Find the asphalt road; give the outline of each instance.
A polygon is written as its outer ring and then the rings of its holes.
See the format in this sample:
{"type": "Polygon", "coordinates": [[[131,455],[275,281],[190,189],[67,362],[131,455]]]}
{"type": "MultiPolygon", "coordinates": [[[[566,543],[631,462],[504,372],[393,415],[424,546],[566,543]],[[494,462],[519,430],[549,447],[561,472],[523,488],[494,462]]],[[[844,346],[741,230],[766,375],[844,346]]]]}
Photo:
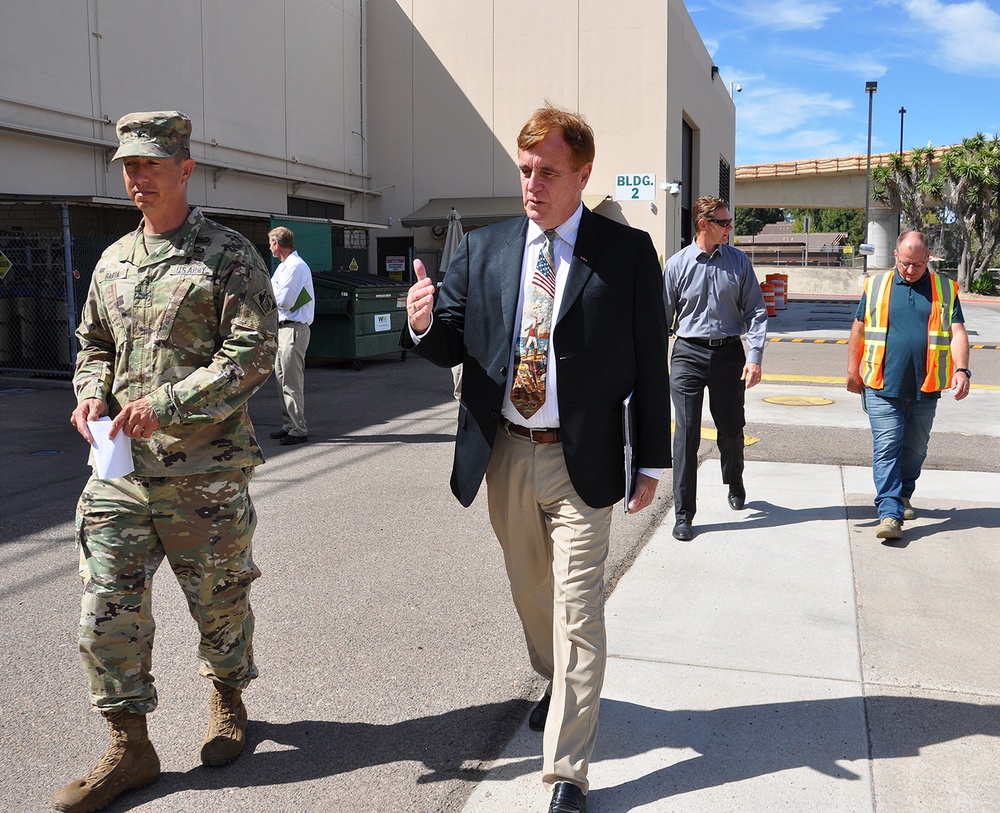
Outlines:
{"type": "MultiPolygon", "coordinates": [[[[149,723],[165,774],[151,787],[127,796],[110,811],[459,811],[489,764],[523,720],[540,686],[528,665],[498,551],[487,521],[484,495],[465,511],[448,491],[455,413],[450,374],[412,356],[404,363],[395,355],[368,362],[356,373],[348,363],[309,368],[306,375],[310,443],[286,449],[265,438],[280,423],[276,388],[272,381],[252,400],[251,411],[269,456],[251,487],[259,515],[254,555],[265,576],[255,584],[256,652],[262,675],[246,694],[252,722],[247,753],[230,767],[209,770],[197,758],[206,720],[208,687],[197,675],[194,628],[172,575],[162,568],[153,592],[158,626],[154,665],[162,705],[149,723]]],[[[0,416],[5,433],[0,462],[6,475],[0,505],[0,811],[44,811],[53,792],[91,766],[106,744],[102,720],[90,712],[75,647],[79,594],[72,522],[74,504],[87,476],[86,448],[67,422],[73,399],[69,390],[0,379],[0,416]]],[[[747,426],[757,441],[746,449],[750,460],[870,464],[870,437],[865,429],[809,426],[780,420],[747,426]]],[[[830,383],[825,378],[842,377],[847,352],[844,345],[780,342],[768,345],[764,371],[798,394],[830,383]]],[[[670,509],[668,478],[652,508],[633,518],[616,512],[609,568],[609,591],[670,509]]],[[[1000,471],[999,439],[955,433],[936,438],[930,449],[934,468],[1000,471]]],[[[1000,350],[972,351],[976,385],[1000,386],[1000,350]]],[[[701,453],[714,458],[714,444],[705,442],[701,453]]]]}
{"type": "MultiPolygon", "coordinates": [[[[252,722],[247,754],[227,769],[204,770],[197,759],[207,714],[208,683],[197,676],[195,631],[171,572],[162,567],[153,588],[158,629],[153,661],[161,703],[149,726],[165,772],[158,782],[109,809],[128,810],[446,811],[460,810],[486,763],[502,749],[541,688],[530,669],[483,498],[464,511],[447,488],[457,405],[451,396],[451,374],[411,355],[370,361],[357,373],[346,363],[306,370],[309,443],[285,448],[265,438],[281,422],[276,389],[271,381],[252,400],[251,411],[269,459],[256,473],[251,491],[259,514],[254,556],[264,575],[252,588],[257,627],[254,650],[262,675],[245,694],[252,722]]],[[[67,421],[74,399],[67,388],[40,389],[0,380],[0,413],[6,433],[0,463],[9,476],[0,497],[0,756],[0,811],[43,811],[53,791],[90,768],[107,743],[102,719],[90,712],[75,646],[80,594],[71,517],[87,474],[85,445],[67,421]]],[[[616,521],[609,571],[612,585],[638,550],[666,503],[662,498],[655,509],[616,521]]]]}

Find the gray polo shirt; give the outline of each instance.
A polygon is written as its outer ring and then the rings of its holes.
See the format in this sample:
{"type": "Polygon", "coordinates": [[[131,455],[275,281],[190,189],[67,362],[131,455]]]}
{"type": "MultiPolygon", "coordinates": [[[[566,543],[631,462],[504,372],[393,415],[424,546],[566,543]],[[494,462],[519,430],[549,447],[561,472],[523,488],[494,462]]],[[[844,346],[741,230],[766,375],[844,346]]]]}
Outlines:
{"type": "Polygon", "coordinates": [[[763,293],[751,263],[745,253],[726,244],[720,244],[710,256],[694,241],[668,259],[664,272],[664,296],[667,320],[678,337],[702,339],[715,339],[746,334],[747,362],[760,364],[766,338],[767,314],[763,293]]]}

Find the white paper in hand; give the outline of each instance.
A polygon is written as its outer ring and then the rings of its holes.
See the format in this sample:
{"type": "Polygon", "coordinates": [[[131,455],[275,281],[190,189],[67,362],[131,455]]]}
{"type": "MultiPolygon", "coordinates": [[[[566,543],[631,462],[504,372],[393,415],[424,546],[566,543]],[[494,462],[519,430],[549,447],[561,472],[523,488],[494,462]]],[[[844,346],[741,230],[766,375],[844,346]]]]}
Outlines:
{"type": "Polygon", "coordinates": [[[103,417],[95,421],[88,421],[88,426],[94,441],[92,446],[95,472],[99,479],[110,479],[124,476],[131,473],[134,469],[130,438],[123,431],[119,431],[113,440],[108,437],[113,421],[108,417],[103,417]]]}

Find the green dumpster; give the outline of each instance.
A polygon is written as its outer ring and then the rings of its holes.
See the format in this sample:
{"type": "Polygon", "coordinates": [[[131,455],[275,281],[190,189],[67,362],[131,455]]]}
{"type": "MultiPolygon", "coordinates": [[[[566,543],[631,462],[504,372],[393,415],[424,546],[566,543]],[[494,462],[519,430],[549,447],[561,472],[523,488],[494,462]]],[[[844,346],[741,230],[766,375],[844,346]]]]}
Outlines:
{"type": "MultiPolygon", "coordinates": [[[[315,312],[306,358],[314,360],[352,360],[356,370],[362,367],[362,359],[399,350],[398,339],[406,317],[406,297],[408,285],[371,274],[344,272],[313,272],[315,295],[315,312]]],[[[401,359],[405,360],[405,351],[401,351],[401,359]]]]}

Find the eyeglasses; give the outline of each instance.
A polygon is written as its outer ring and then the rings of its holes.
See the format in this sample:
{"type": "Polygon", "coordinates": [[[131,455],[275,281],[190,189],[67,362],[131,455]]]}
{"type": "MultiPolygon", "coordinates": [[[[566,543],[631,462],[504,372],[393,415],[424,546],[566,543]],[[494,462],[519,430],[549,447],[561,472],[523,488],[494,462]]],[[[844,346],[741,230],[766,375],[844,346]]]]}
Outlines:
{"type": "Polygon", "coordinates": [[[927,261],[908,261],[897,258],[897,264],[900,269],[913,268],[919,268],[927,264],[927,261]]]}
{"type": "Polygon", "coordinates": [[[724,228],[728,228],[732,227],[733,223],[733,219],[719,219],[708,217],[710,218],[706,218],[705,217],[706,221],[714,223],[724,228]]]}

